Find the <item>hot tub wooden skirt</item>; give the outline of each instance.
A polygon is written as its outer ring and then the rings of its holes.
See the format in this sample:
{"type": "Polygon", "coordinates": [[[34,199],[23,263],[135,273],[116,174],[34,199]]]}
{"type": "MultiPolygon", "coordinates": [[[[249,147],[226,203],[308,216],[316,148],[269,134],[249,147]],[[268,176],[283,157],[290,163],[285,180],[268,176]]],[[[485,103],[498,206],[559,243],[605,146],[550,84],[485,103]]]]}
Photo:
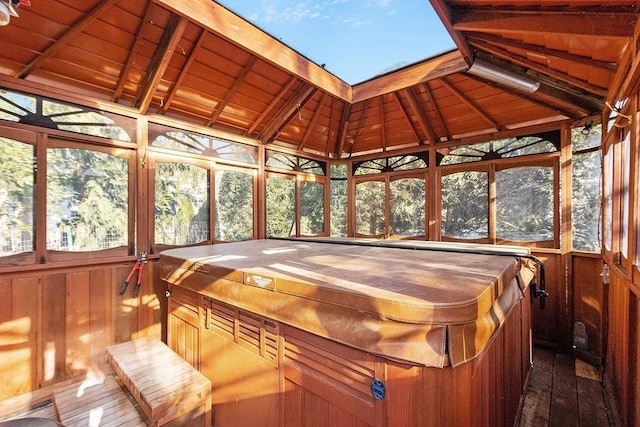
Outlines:
{"type": "Polygon", "coordinates": [[[478,357],[455,367],[428,367],[386,359],[231,306],[172,284],[169,307],[168,340],[170,347],[192,363],[212,382],[212,420],[215,427],[265,426],[398,426],[511,426],[517,418],[530,367],[530,301],[526,297],[510,310],[503,324],[478,357]]]}

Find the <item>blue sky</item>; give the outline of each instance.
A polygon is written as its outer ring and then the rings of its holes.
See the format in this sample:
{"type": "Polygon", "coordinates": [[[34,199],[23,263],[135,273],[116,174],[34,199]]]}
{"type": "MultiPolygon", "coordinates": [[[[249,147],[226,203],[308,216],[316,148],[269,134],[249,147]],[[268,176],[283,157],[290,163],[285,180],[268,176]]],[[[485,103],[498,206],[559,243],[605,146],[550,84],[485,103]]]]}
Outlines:
{"type": "Polygon", "coordinates": [[[384,73],[455,48],[454,44],[430,4],[428,0],[216,0],[232,11],[288,45],[318,64],[325,64],[326,69],[348,83],[355,84],[384,73]]]}

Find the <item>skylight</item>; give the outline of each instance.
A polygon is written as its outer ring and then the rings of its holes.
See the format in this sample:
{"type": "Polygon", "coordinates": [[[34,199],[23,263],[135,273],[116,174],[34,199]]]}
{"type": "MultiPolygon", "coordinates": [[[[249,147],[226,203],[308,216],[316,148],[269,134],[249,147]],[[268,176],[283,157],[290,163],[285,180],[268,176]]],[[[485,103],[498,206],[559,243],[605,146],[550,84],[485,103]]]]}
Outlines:
{"type": "Polygon", "coordinates": [[[428,0],[216,0],[221,4],[236,14],[268,33],[346,82],[353,85],[405,66],[437,55],[455,48],[454,43],[430,4],[428,0]]]}

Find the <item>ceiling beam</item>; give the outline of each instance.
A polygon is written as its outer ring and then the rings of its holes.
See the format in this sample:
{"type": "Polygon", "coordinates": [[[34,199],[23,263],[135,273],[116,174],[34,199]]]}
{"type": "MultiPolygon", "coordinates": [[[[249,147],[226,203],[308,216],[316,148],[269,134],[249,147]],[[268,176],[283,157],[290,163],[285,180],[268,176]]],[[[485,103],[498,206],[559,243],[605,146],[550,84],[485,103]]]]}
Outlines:
{"type": "Polygon", "coordinates": [[[146,114],[151,103],[156,90],[169,64],[172,55],[180,40],[188,22],[180,16],[172,14],[165,28],[164,32],[155,52],[148,70],[143,80],[142,88],[135,105],[142,114],[146,114]]]}
{"type": "MultiPolygon", "coordinates": [[[[428,82],[422,85],[425,91],[425,95],[427,96],[429,103],[433,105],[433,108],[437,118],[441,126],[445,131],[444,137],[448,141],[452,139],[452,136],[440,111],[437,103],[432,93],[428,82]]],[[[433,143],[438,143],[438,136],[435,134],[436,138],[433,143]]]]}
{"type": "Polygon", "coordinates": [[[505,128],[499,124],[485,113],[474,102],[468,98],[451,83],[446,78],[440,79],[440,82],[452,93],[466,105],[470,108],[485,121],[489,124],[495,129],[499,131],[505,128]]]}
{"type": "Polygon", "coordinates": [[[408,88],[403,92],[405,93],[410,106],[414,112],[418,123],[427,137],[429,142],[435,144],[437,138],[432,128],[429,123],[428,117],[425,110],[423,106],[420,102],[417,94],[414,88],[408,88]]]}
{"type": "Polygon", "coordinates": [[[149,22],[152,8],[152,3],[147,3],[144,16],[139,25],[137,30],[135,39],[130,48],[126,64],[120,71],[117,85],[111,100],[115,103],[119,102],[121,96],[125,86],[129,72],[133,66],[137,53],[143,42],[143,32],[142,30],[147,22],[149,22]]]}
{"type": "Polygon", "coordinates": [[[303,83],[296,93],[291,97],[287,103],[266,127],[259,137],[263,144],[267,144],[271,143],[296,114],[301,110],[303,106],[313,95],[318,89],[313,86],[303,83]]]}
{"type": "Polygon", "coordinates": [[[343,111],[342,117],[340,121],[340,127],[338,132],[338,136],[333,153],[335,159],[340,159],[342,155],[346,138],[348,127],[350,123],[349,119],[350,119],[353,104],[347,103],[343,111]]]}
{"type": "Polygon", "coordinates": [[[456,50],[439,56],[435,58],[409,66],[388,74],[380,76],[366,82],[353,86],[353,103],[359,102],[432,80],[462,71],[466,71],[469,67],[460,52],[456,50]]]}
{"type": "Polygon", "coordinates": [[[544,19],[539,19],[542,12],[538,10],[522,10],[478,9],[456,8],[452,14],[454,20],[453,29],[457,31],[470,31],[486,33],[516,34],[531,33],[538,33],[548,35],[561,35],[565,36],[576,35],[600,38],[627,39],[632,36],[634,27],[637,17],[635,13],[627,12],[607,12],[596,7],[591,11],[551,11],[544,14],[544,19]]]}
{"type": "Polygon", "coordinates": [[[384,108],[385,104],[384,99],[384,95],[379,97],[379,114],[380,132],[381,144],[383,152],[387,150],[386,130],[385,110],[384,108]]]}
{"type": "Polygon", "coordinates": [[[209,0],[152,0],[153,2],[186,18],[237,46],[243,47],[249,52],[285,71],[293,74],[310,84],[321,88],[325,91],[344,100],[351,101],[351,86],[333,75],[317,64],[307,59],[288,46],[236,15],[219,4],[209,0]]]}
{"type": "Polygon", "coordinates": [[[415,137],[415,138],[419,145],[423,145],[424,141],[420,137],[414,124],[412,121],[410,116],[406,109],[402,103],[398,92],[393,92],[394,99],[401,111],[408,125],[415,137]]]}
{"type": "Polygon", "coordinates": [[[325,91],[322,95],[318,105],[315,110],[306,131],[297,148],[300,152],[306,144],[320,115],[320,113],[323,108],[328,97],[328,95],[325,91]]]}
{"type": "Polygon", "coordinates": [[[617,69],[617,64],[612,62],[607,62],[572,54],[568,52],[544,47],[514,40],[508,39],[502,37],[489,34],[473,33],[468,33],[466,37],[470,40],[491,44],[503,49],[512,48],[523,50],[528,54],[533,56],[546,58],[550,57],[570,61],[576,63],[598,68],[603,70],[610,71],[613,75],[617,69]]]}
{"type": "Polygon", "coordinates": [[[358,121],[357,128],[356,126],[355,132],[351,139],[348,150],[350,157],[354,150],[355,144],[356,146],[358,136],[363,126],[366,115],[370,105],[373,99],[368,99],[364,101],[362,113],[358,121]]]}
{"type": "Polygon", "coordinates": [[[56,37],[56,41],[30,62],[17,73],[14,77],[21,78],[25,78],[35,69],[58,52],[62,48],[69,44],[71,40],[75,37],[105,12],[111,8],[118,0],[103,0],[92,10],[86,14],[76,23],[71,26],[63,35],[56,37]]]}
{"type": "Polygon", "coordinates": [[[538,96],[536,92],[530,93],[526,93],[514,90],[504,85],[502,85],[496,82],[488,81],[480,77],[471,74],[467,74],[468,78],[475,80],[483,84],[495,87],[523,100],[533,103],[541,107],[546,108],[559,114],[561,114],[569,118],[576,118],[577,116],[576,112],[577,108],[572,103],[570,109],[566,102],[562,103],[558,102],[552,103],[548,101],[548,96],[538,96]]]}
{"type": "Polygon", "coordinates": [[[265,118],[275,107],[286,94],[290,91],[293,85],[298,81],[293,75],[289,80],[278,93],[271,101],[267,107],[248,129],[245,136],[251,136],[255,130],[262,122],[265,118]]]}
{"type": "Polygon", "coordinates": [[[227,92],[224,99],[220,102],[218,104],[207,125],[210,126],[215,123],[222,112],[233,96],[237,91],[239,87],[244,81],[251,70],[257,59],[254,55],[253,55],[243,69],[240,75],[234,79],[234,82],[232,86],[227,92]]]}
{"type": "Polygon", "coordinates": [[[171,105],[176,95],[178,90],[181,86],[189,71],[196,57],[199,52],[202,45],[207,34],[206,30],[202,29],[200,34],[187,59],[171,89],[171,90],[163,104],[161,110],[163,114],[167,112],[171,105]]]}

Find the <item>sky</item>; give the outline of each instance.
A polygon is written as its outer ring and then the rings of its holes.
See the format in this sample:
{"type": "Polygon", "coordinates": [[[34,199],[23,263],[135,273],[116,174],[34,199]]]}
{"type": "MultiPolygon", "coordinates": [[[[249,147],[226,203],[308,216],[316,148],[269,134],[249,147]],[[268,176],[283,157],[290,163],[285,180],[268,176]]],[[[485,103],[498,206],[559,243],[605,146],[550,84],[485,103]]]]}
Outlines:
{"type": "Polygon", "coordinates": [[[224,6],[286,44],[319,65],[324,64],[326,69],[349,84],[356,84],[376,76],[454,49],[455,45],[428,0],[215,0],[224,6]]]}

